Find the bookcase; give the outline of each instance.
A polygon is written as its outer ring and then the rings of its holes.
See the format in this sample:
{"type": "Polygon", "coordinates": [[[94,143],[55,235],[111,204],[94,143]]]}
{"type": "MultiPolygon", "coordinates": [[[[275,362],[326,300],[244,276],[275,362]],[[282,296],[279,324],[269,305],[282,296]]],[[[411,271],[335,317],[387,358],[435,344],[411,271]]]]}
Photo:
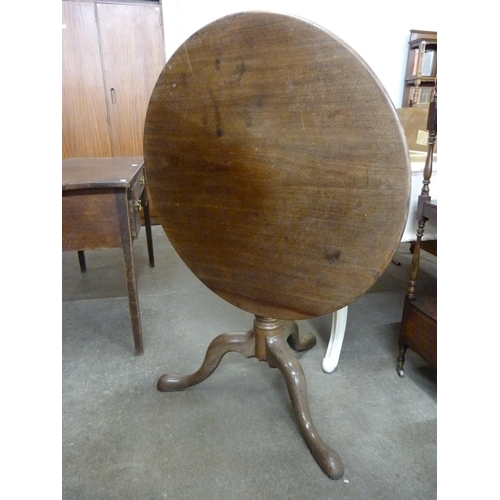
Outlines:
{"type": "Polygon", "coordinates": [[[404,86],[402,107],[423,106],[428,106],[432,100],[437,78],[437,32],[418,30],[410,30],[409,47],[404,86]]]}

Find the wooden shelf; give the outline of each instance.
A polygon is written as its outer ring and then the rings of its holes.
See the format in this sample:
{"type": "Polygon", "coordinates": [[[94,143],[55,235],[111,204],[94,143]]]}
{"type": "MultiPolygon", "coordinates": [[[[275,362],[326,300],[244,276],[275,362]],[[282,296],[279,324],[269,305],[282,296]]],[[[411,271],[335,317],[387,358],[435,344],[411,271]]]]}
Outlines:
{"type": "Polygon", "coordinates": [[[409,46],[407,64],[405,75],[403,98],[402,107],[423,106],[428,106],[433,98],[433,92],[436,85],[437,71],[437,32],[421,30],[410,30],[409,46]]]}

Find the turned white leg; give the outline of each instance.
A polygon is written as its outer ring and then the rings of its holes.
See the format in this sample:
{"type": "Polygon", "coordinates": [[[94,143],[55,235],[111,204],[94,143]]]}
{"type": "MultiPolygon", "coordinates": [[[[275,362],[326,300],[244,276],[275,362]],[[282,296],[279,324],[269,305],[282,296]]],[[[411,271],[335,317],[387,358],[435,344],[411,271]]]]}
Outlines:
{"type": "Polygon", "coordinates": [[[330,338],[326,353],[322,363],[322,367],[325,372],[330,373],[334,371],[338,364],[340,354],[343,342],[347,320],[348,306],[345,307],[337,311],[332,314],[332,325],[330,338]]]}

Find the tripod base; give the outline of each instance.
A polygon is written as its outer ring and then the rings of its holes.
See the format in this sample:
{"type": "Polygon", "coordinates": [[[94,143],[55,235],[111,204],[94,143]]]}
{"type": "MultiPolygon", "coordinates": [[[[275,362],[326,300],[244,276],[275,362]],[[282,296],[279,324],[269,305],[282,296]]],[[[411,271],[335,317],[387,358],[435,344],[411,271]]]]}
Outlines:
{"type": "Polygon", "coordinates": [[[224,355],[229,352],[239,352],[248,358],[255,357],[262,361],[267,361],[270,367],[278,368],[284,377],[297,421],[302,435],[309,448],[314,459],[325,473],[332,479],[338,479],[342,477],[344,472],[344,466],[340,456],[320,439],[312,423],[310,414],[304,373],[300,364],[293,354],[283,337],[283,321],[255,316],[253,330],[246,333],[226,333],[218,336],[210,344],[201,367],[195,372],[189,375],[180,377],[165,374],[159,378],[157,388],[163,392],[179,391],[202,382],[214,372],[224,355]]]}

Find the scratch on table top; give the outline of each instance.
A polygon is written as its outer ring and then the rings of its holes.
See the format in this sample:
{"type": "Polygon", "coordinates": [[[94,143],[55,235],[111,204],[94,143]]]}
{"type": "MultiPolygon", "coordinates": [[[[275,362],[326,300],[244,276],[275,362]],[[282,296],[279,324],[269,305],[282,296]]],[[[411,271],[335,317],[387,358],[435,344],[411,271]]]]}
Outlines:
{"type": "Polygon", "coordinates": [[[192,75],[194,76],[194,72],[190,62],[188,51],[185,43],[184,46],[184,50],[186,55],[187,61],[188,64],[192,75]]]}

